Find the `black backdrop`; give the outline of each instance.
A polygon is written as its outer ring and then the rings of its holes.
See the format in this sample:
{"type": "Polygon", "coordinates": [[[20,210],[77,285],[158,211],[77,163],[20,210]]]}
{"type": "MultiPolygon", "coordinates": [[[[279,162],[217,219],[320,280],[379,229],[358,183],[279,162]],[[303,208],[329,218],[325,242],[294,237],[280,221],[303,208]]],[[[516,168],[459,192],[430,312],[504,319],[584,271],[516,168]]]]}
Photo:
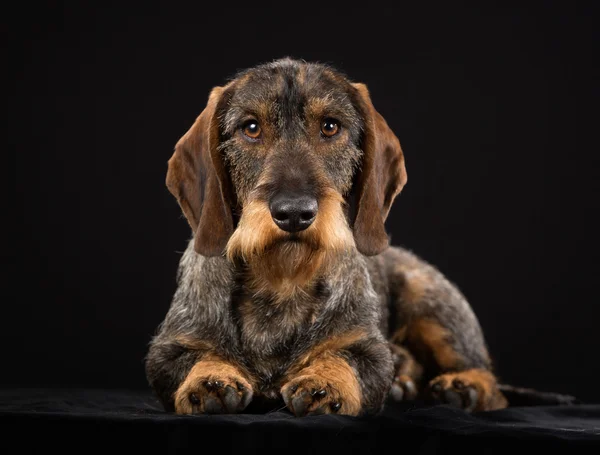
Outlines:
{"type": "Polygon", "coordinates": [[[176,142],[204,106],[209,90],[240,69],[284,56],[328,62],[370,87],[375,104],[400,138],[406,157],[409,182],[393,207],[387,225],[394,242],[410,248],[445,272],[466,294],[480,319],[502,380],[510,383],[577,395],[584,400],[600,402],[596,376],[598,360],[597,229],[593,216],[597,214],[595,112],[598,102],[594,56],[598,41],[592,33],[592,10],[574,2],[524,2],[518,7],[482,5],[461,8],[453,3],[404,2],[392,10],[369,2],[354,6],[344,3],[248,3],[239,7],[174,2],[158,7],[86,2],[42,2],[16,13],[4,12],[2,28],[6,50],[3,70],[8,97],[2,151],[15,159],[16,184],[8,194],[3,222],[4,257],[0,385],[22,386],[144,388],[143,358],[150,336],[165,315],[174,289],[177,263],[189,235],[188,226],[164,184],[166,164],[176,142]]]}

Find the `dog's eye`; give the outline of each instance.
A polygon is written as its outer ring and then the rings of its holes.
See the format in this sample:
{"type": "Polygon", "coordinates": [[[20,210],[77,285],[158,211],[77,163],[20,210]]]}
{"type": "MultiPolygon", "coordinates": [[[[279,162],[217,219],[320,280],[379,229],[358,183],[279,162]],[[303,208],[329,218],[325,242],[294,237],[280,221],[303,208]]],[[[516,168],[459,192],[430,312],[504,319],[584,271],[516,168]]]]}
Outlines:
{"type": "Polygon", "coordinates": [[[256,139],[260,136],[261,132],[261,129],[257,121],[253,120],[249,120],[242,126],[242,130],[245,135],[252,139],[256,139]]]}
{"type": "Polygon", "coordinates": [[[323,121],[321,125],[321,133],[326,137],[331,137],[335,135],[339,132],[340,126],[338,121],[334,119],[328,118],[324,120],[323,121]]]}

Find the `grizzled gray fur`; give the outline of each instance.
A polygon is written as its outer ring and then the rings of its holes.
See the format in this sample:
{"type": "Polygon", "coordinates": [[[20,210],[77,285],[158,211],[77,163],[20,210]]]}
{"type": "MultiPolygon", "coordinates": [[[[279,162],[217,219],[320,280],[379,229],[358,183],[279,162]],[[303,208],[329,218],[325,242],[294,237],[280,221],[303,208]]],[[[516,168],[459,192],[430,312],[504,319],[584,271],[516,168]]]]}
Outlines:
{"type": "Polygon", "coordinates": [[[409,400],[418,398],[455,405],[470,411],[502,408],[507,404],[497,385],[480,326],[463,294],[434,267],[403,248],[389,246],[384,223],[393,202],[407,181],[404,157],[397,138],[372,104],[367,88],[326,65],[282,59],[246,70],[212,92],[205,109],[178,144],[168,166],[167,186],[179,203],[194,233],[181,259],[177,276],[178,286],[165,318],[151,342],[146,360],[147,378],[166,410],[184,414],[241,412],[285,406],[295,415],[334,413],[352,415],[376,414],[388,399],[409,400]]]}

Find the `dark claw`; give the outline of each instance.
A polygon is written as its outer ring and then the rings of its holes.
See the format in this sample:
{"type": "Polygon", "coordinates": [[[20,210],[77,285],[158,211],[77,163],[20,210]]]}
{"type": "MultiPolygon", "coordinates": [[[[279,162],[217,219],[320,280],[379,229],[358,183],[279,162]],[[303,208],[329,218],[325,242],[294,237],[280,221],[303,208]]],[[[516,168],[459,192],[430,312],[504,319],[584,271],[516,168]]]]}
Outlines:
{"type": "Polygon", "coordinates": [[[324,397],[327,393],[325,389],[318,390],[314,389],[311,393],[311,396],[315,397],[318,399],[320,399],[324,397]]]}
{"type": "Polygon", "coordinates": [[[308,406],[307,400],[305,400],[305,394],[300,394],[299,396],[295,397],[292,401],[292,408],[294,412],[295,415],[299,417],[306,415],[307,410],[308,406]]]}
{"type": "Polygon", "coordinates": [[[470,386],[467,390],[466,396],[464,396],[464,402],[465,410],[469,412],[473,411],[477,404],[478,398],[478,393],[476,389],[470,386]]]}
{"type": "Polygon", "coordinates": [[[458,390],[461,390],[465,388],[466,387],[465,383],[461,380],[457,378],[453,380],[453,387],[458,390]]]}
{"type": "Polygon", "coordinates": [[[197,394],[191,393],[189,396],[189,401],[194,405],[199,405],[200,403],[200,399],[195,395],[197,394]]]}
{"type": "Polygon", "coordinates": [[[409,397],[414,397],[416,394],[416,387],[413,381],[408,381],[404,383],[404,386],[409,397]]]}
{"type": "Polygon", "coordinates": [[[221,402],[217,399],[211,396],[207,396],[205,399],[205,403],[204,410],[206,413],[213,414],[219,414],[223,412],[223,406],[221,402]]]}
{"type": "Polygon", "coordinates": [[[392,386],[390,391],[393,399],[396,401],[402,401],[404,397],[404,390],[401,385],[397,382],[395,382],[392,386]]]}
{"type": "Polygon", "coordinates": [[[332,402],[330,406],[333,412],[337,412],[339,411],[341,407],[341,403],[337,402],[332,402]]]}
{"type": "Polygon", "coordinates": [[[238,408],[240,401],[239,395],[235,389],[231,386],[227,386],[222,396],[222,400],[228,413],[234,413],[238,408]]]}
{"type": "Polygon", "coordinates": [[[444,402],[452,406],[459,408],[463,408],[463,401],[461,395],[451,389],[448,389],[444,391],[443,398],[444,402]]]}
{"type": "Polygon", "coordinates": [[[246,388],[243,388],[239,390],[242,392],[241,405],[241,409],[245,409],[249,404],[251,401],[253,396],[251,392],[246,392],[246,388]]]}

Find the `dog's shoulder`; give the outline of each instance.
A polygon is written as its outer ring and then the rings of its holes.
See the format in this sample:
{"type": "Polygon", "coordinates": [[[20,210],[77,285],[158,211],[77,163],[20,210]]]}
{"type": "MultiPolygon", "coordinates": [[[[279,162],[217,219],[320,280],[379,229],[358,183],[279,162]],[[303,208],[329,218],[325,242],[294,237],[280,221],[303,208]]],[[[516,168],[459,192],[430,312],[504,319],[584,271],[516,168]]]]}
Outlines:
{"type": "Polygon", "coordinates": [[[371,274],[376,274],[389,275],[400,269],[415,268],[426,265],[425,261],[412,251],[402,246],[393,245],[388,247],[380,254],[372,256],[364,256],[368,269],[371,274]]]}

